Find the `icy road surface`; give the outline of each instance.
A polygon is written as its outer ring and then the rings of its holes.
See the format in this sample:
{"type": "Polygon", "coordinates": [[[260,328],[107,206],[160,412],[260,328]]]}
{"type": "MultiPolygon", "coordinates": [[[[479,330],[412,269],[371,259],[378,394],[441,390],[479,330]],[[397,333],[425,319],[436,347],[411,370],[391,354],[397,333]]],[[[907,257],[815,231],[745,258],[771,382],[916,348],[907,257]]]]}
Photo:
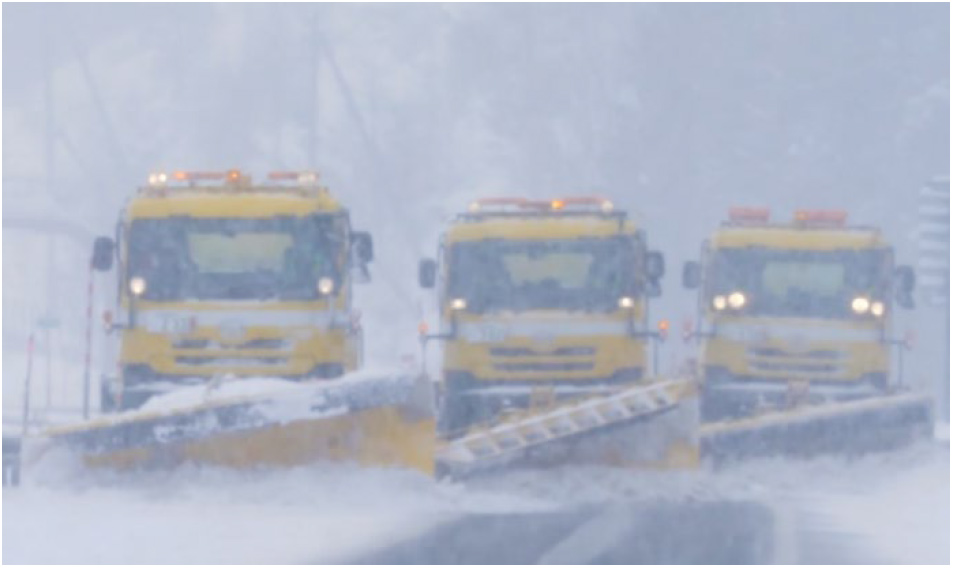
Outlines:
{"type": "MultiPolygon", "coordinates": [[[[774,516],[772,557],[779,562],[949,563],[949,447],[936,443],[926,443],[902,451],[857,459],[821,458],[805,462],[774,460],[751,462],[717,472],[635,473],[612,469],[571,467],[541,472],[515,472],[462,485],[436,482],[414,473],[324,466],[281,471],[236,472],[210,468],[188,468],[172,473],[150,473],[134,479],[104,472],[79,474],[72,464],[48,457],[18,489],[3,490],[3,561],[7,563],[259,563],[336,562],[369,558],[390,547],[425,542],[430,534],[476,515],[553,515],[580,506],[611,509],[620,505],[661,500],[686,503],[731,501],[764,503],[774,516]]],[[[500,550],[521,545],[505,533],[489,544],[500,550]]],[[[603,532],[589,550],[620,545],[603,532]]],[[[562,550],[560,536],[546,546],[549,555],[562,550]]],[[[584,526],[572,538],[585,538],[584,526]]]]}

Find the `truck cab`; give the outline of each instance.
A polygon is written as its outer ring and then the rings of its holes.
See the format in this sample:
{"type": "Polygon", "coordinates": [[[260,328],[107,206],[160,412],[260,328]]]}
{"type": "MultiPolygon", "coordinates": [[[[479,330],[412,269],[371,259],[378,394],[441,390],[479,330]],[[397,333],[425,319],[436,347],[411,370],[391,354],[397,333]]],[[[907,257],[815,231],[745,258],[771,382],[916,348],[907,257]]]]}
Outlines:
{"type": "Polygon", "coordinates": [[[472,425],[488,423],[510,409],[526,408],[542,401],[610,392],[644,379],[648,372],[646,343],[658,335],[647,326],[649,298],[659,295],[665,260],[659,252],[649,251],[645,235],[623,211],[616,210],[608,199],[586,197],[536,201],[520,198],[488,198],[473,202],[467,211],[456,216],[441,238],[436,259],[421,260],[418,277],[423,288],[435,288],[440,319],[440,332],[423,338],[443,341],[441,432],[449,436],[459,435],[472,425]]]}
{"type": "Polygon", "coordinates": [[[821,400],[845,400],[884,393],[891,383],[891,349],[896,342],[890,332],[895,308],[912,308],[913,271],[907,266],[895,267],[893,250],[877,228],[847,225],[845,211],[799,210],[790,222],[771,223],[768,209],[737,208],[702,246],[700,261],[690,261],[683,268],[684,287],[698,290],[696,337],[701,340],[700,359],[703,374],[702,415],[707,420],[750,415],[760,407],[790,405],[794,399],[821,400]]]}
{"type": "Polygon", "coordinates": [[[99,237],[94,245],[93,268],[103,272],[115,269],[116,289],[115,314],[107,314],[107,335],[115,351],[116,375],[102,378],[101,403],[104,412],[141,407],[151,396],[183,385],[204,383],[217,377],[282,377],[297,380],[334,378],[360,366],[362,355],[362,333],[352,294],[353,271],[366,275],[366,264],[373,259],[371,235],[352,230],[348,213],[311,172],[272,172],[265,183],[253,183],[251,177],[235,170],[225,172],[181,172],[155,174],[131,197],[120,216],[114,237],[99,237]]]}

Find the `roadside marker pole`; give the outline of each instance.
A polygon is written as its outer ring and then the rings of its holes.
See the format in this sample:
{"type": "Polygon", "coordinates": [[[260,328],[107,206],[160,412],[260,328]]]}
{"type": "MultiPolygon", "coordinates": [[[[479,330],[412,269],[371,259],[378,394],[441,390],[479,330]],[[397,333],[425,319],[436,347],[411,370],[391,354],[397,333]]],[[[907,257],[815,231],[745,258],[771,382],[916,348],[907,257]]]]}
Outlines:
{"type": "Polygon", "coordinates": [[[34,336],[32,332],[28,338],[27,353],[27,367],[24,387],[23,404],[22,421],[21,435],[24,439],[28,432],[30,404],[30,397],[32,366],[32,361],[34,349],[34,336]]]}
{"type": "Polygon", "coordinates": [[[94,273],[92,264],[90,262],[88,278],[86,325],[86,349],[84,365],[83,394],[83,415],[84,419],[89,419],[90,379],[92,332],[93,302],[94,296],[94,273]]]}

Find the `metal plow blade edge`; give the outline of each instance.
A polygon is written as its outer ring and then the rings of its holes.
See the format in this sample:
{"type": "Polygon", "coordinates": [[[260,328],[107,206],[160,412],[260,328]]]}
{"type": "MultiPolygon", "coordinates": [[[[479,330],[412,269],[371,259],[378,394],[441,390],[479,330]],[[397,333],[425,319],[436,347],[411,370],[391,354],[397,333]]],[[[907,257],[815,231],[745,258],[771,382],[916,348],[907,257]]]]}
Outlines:
{"type": "Polygon", "coordinates": [[[809,457],[822,454],[859,455],[865,453],[891,450],[931,436],[933,431],[932,398],[922,393],[902,393],[888,396],[775,411],[752,417],[703,425],[700,432],[702,458],[717,464],[747,458],[780,455],[796,457],[809,457]]]}
{"type": "Polygon", "coordinates": [[[698,424],[698,407],[694,384],[684,380],[666,380],[635,386],[609,396],[598,396],[541,410],[531,410],[509,418],[495,425],[478,429],[439,448],[437,456],[437,475],[456,479],[485,474],[511,467],[543,467],[568,463],[590,463],[634,467],[695,467],[698,462],[697,428],[698,424]]]}
{"type": "Polygon", "coordinates": [[[79,454],[86,465],[91,467],[142,468],[173,467],[186,461],[236,467],[273,466],[292,466],[321,461],[352,461],[363,465],[408,467],[432,474],[435,447],[435,424],[431,388],[424,378],[403,374],[371,376],[363,373],[324,383],[298,383],[287,385],[273,392],[264,391],[251,395],[213,399],[164,411],[134,411],[45,432],[44,448],[64,447],[79,454]]]}

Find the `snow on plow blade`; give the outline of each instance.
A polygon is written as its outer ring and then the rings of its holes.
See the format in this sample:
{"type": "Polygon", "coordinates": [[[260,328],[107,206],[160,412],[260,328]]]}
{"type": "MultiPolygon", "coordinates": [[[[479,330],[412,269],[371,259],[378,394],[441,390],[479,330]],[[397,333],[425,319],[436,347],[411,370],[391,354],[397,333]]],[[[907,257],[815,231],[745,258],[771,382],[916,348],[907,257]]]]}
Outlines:
{"type": "Polygon", "coordinates": [[[325,382],[297,383],[273,380],[238,380],[224,384],[217,393],[201,386],[169,394],[172,408],[148,404],[141,409],[46,432],[50,447],[65,447],[80,454],[86,465],[125,468],[174,466],[187,461],[237,467],[267,465],[290,466],[319,461],[351,461],[370,466],[402,466],[433,473],[435,424],[430,385],[422,378],[407,374],[375,375],[364,372],[325,382]]]}
{"type": "Polygon", "coordinates": [[[476,429],[465,436],[447,443],[437,450],[437,476],[462,478],[494,471],[507,467],[542,467],[565,463],[591,463],[636,467],[695,467],[698,462],[697,430],[698,426],[697,392],[693,382],[685,380],[661,380],[631,387],[611,395],[602,395],[545,409],[530,410],[509,418],[496,425],[476,429]]]}
{"type": "Polygon", "coordinates": [[[853,455],[896,448],[929,436],[933,430],[932,400],[928,395],[919,393],[902,393],[880,397],[794,408],[741,419],[705,424],[700,431],[701,456],[716,463],[745,458],[778,455],[805,457],[826,453],[853,455]]]}

